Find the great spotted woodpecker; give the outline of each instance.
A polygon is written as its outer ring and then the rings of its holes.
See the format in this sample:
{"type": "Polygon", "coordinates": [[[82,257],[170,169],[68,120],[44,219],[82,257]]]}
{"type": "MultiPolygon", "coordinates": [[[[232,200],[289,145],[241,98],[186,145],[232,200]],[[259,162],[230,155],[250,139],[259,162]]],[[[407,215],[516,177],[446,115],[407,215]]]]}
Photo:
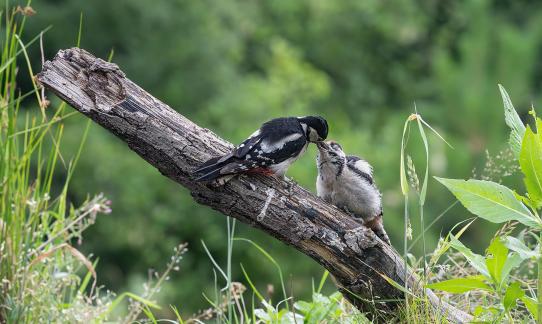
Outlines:
{"type": "Polygon", "coordinates": [[[391,244],[383,225],[383,214],[381,194],[375,184],[372,175],[372,167],[368,162],[355,156],[347,156],[339,144],[332,141],[316,143],[319,151],[317,159],[318,176],[316,184],[318,196],[344,210],[356,218],[360,219],[364,225],[372,229],[374,233],[390,246],[391,244]]]}
{"type": "Polygon", "coordinates": [[[305,151],[310,142],[319,142],[326,139],[328,131],[328,124],[324,118],[317,116],[308,116],[304,117],[289,117],[273,119],[265,123],[247,139],[235,148],[228,154],[210,159],[194,172],[200,176],[195,180],[202,181],[210,181],[226,175],[251,172],[283,177],[289,166],[299,158],[305,151]]]}

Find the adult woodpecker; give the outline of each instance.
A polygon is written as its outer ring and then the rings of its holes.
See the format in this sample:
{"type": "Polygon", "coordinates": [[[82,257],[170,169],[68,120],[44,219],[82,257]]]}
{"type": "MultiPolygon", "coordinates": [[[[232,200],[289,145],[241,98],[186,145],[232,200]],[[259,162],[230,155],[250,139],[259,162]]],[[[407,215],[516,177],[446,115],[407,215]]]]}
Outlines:
{"type": "Polygon", "coordinates": [[[367,161],[351,155],[347,156],[339,144],[332,141],[316,143],[319,151],[317,161],[318,174],[316,183],[318,196],[344,210],[356,218],[361,220],[363,225],[372,229],[374,233],[390,246],[391,244],[383,225],[383,214],[381,194],[375,184],[372,175],[372,167],[367,161]]]}
{"type": "Polygon", "coordinates": [[[223,176],[241,173],[259,173],[283,177],[289,166],[299,158],[305,151],[309,143],[322,141],[326,139],[328,132],[328,124],[324,118],[317,116],[307,116],[303,117],[287,117],[273,119],[265,123],[247,139],[226,155],[212,158],[204,163],[200,168],[194,172],[200,176],[195,180],[202,181],[210,181],[223,176]]]}

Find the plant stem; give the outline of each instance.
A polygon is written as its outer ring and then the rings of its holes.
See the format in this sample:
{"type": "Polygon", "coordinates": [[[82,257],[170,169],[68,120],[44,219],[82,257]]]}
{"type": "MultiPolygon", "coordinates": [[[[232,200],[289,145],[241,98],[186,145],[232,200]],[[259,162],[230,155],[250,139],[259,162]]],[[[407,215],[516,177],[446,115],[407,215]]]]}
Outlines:
{"type": "Polygon", "coordinates": [[[408,194],[405,195],[404,212],[404,260],[405,264],[404,275],[405,300],[405,307],[407,320],[409,318],[408,295],[407,293],[408,289],[408,260],[408,240],[407,236],[408,230],[408,224],[409,220],[408,215],[408,194]]]}
{"type": "Polygon", "coordinates": [[[228,319],[228,323],[232,323],[233,306],[231,302],[232,297],[231,294],[231,285],[232,281],[231,274],[231,264],[233,245],[233,239],[235,228],[235,220],[232,220],[232,223],[230,227],[230,217],[227,217],[228,244],[227,249],[227,291],[228,319]]]}
{"type": "MultiPolygon", "coordinates": [[[[538,300],[537,308],[538,316],[537,323],[542,324],[542,257],[539,256],[538,261],[538,268],[537,289],[537,302],[538,300]]],[[[540,253],[542,253],[542,232],[538,235],[540,235],[539,245],[540,253]]]]}
{"type": "Polygon", "coordinates": [[[424,210],[423,205],[420,205],[420,216],[421,222],[422,238],[423,254],[424,274],[424,284],[426,283],[427,279],[427,270],[426,254],[427,256],[426,250],[425,231],[424,212],[424,210]]]}

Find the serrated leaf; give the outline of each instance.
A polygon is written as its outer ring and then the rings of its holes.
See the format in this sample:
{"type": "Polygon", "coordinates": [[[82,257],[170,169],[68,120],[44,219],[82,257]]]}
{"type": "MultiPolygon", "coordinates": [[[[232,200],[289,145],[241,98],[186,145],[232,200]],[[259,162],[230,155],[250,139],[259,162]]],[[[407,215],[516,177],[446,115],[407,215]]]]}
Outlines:
{"type": "Polygon", "coordinates": [[[473,290],[477,289],[486,290],[492,290],[480,277],[466,277],[464,278],[457,278],[439,282],[430,284],[427,285],[427,288],[440,290],[445,291],[451,293],[464,293],[473,290]]]}
{"type": "Polygon", "coordinates": [[[507,311],[508,311],[516,306],[517,303],[517,299],[522,298],[525,294],[521,287],[520,283],[516,281],[516,282],[511,283],[508,287],[505,293],[503,304],[506,312],[507,311]]]}
{"type": "Polygon", "coordinates": [[[491,276],[496,284],[499,285],[502,279],[502,271],[505,263],[508,257],[508,249],[501,241],[500,237],[495,237],[491,242],[489,246],[486,251],[486,265],[491,276]]]}
{"type": "Polygon", "coordinates": [[[504,244],[511,250],[517,252],[520,257],[524,260],[530,258],[538,258],[540,255],[538,248],[532,250],[528,247],[520,240],[514,237],[508,236],[507,237],[506,235],[504,244]]]}
{"type": "Polygon", "coordinates": [[[516,111],[512,103],[508,94],[502,85],[498,85],[501,94],[504,106],[505,116],[505,120],[506,124],[510,127],[511,131],[510,136],[509,143],[516,157],[518,157],[520,153],[522,139],[525,132],[525,127],[519,116],[516,111]]]}
{"type": "Polygon", "coordinates": [[[479,272],[487,278],[491,278],[483,256],[474,253],[462,243],[453,235],[450,235],[450,246],[451,246],[462,254],[473,267],[479,272]]]}
{"type": "Polygon", "coordinates": [[[539,218],[535,217],[523,203],[517,200],[512,190],[502,185],[489,181],[471,179],[467,181],[463,180],[436,178],[437,180],[447,187],[466,208],[472,213],[482,218],[494,223],[501,223],[514,220],[530,227],[542,229],[542,224],[539,218]]]}
{"type": "Polygon", "coordinates": [[[519,159],[519,163],[522,171],[525,177],[524,180],[530,200],[531,200],[536,208],[542,207],[542,141],[541,137],[533,132],[528,125],[521,145],[521,149],[519,159]]]}

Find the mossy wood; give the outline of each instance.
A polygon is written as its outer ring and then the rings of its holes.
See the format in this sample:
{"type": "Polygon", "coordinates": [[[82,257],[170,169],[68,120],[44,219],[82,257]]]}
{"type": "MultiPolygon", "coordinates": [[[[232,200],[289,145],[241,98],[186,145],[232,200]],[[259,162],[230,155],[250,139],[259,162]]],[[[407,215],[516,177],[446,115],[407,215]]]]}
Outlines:
{"type": "MultiPolygon", "coordinates": [[[[334,277],[345,297],[361,310],[381,319],[393,317],[404,299],[404,293],[389,284],[385,277],[404,285],[404,263],[396,251],[379,240],[372,231],[362,227],[349,216],[288,179],[282,180],[256,175],[246,175],[235,177],[221,187],[193,181],[192,172],[207,159],[227,152],[234,146],[209,130],[197,125],[151,95],[128,79],[118,66],[98,58],[78,47],[59,51],[53,60],[46,62],[37,77],[42,85],[56,94],[76,109],[127,143],[129,147],[166,176],[187,188],[196,201],[237,219],[272,236],[309,256],[328,270],[334,277]]],[[[460,323],[469,322],[471,316],[441,301],[431,291],[426,290],[431,303],[448,321],[460,323]]],[[[416,277],[409,272],[408,285],[414,292],[421,293],[416,277]]]]}

